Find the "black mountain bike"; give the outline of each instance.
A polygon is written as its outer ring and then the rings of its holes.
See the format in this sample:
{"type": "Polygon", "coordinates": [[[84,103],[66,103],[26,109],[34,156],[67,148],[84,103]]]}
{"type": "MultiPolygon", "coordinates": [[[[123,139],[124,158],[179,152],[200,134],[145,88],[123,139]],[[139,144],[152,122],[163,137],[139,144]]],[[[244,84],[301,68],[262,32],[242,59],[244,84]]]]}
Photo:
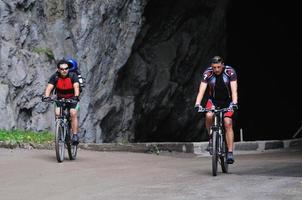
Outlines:
{"type": "Polygon", "coordinates": [[[55,145],[56,157],[58,162],[63,162],[65,158],[65,149],[67,149],[68,155],[70,160],[75,160],[77,155],[77,145],[73,145],[71,139],[71,125],[70,110],[68,106],[68,104],[72,103],[76,103],[74,100],[70,99],[50,99],[48,102],[52,103],[55,102],[60,104],[60,113],[59,117],[56,118],[55,133],[55,145]]]}
{"type": "Polygon", "coordinates": [[[217,170],[218,162],[220,163],[221,167],[223,173],[228,173],[228,164],[226,160],[227,160],[227,152],[228,152],[224,127],[223,122],[223,114],[228,111],[229,111],[229,108],[215,109],[211,109],[201,108],[201,106],[198,112],[213,112],[214,114],[214,121],[211,127],[210,128],[210,133],[212,137],[212,144],[213,144],[210,150],[210,154],[212,155],[212,175],[215,176],[217,175],[217,170]]]}

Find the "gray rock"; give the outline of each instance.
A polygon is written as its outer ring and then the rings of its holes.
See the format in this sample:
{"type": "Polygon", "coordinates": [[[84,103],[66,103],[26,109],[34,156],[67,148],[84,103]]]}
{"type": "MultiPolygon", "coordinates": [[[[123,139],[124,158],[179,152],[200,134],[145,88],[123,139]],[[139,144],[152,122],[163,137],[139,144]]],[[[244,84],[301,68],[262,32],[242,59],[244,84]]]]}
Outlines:
{"type": "Polygon", "coordinates": [[[152,141],[197,141],[202,139],[200,117],[192,112],[196,94],[198,89],[201,71],[206,67],[208,58],[217,54],[225,55],[225,18],[228,1],[192,1],[180,0],[176,1],[134,0],[91,1],[83,0],[55,0],[49,1],[29,0],[12,0],[10,1],[0,1],[0,103],[0,128],[19,128],[35,130],[53,130],[54,126],[53,106],[40,102],[40,98],[43,93],[49,77],[56,69],[55,62],[65,56],[72,56],[78,60],[83,77],[87,79],[87,85],[84,90],[81,98],[80,123],[80,130],[83,142],[129,142],[152,141]]]}

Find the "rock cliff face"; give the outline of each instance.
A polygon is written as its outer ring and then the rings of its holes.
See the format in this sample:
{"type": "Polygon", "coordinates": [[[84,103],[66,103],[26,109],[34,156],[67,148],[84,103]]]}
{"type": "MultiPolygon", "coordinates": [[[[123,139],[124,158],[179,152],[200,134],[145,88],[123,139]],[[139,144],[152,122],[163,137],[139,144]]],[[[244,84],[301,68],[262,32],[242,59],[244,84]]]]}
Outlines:
{"type": "Polygon", "coordinates": [[[217,54],[225,55],[225,18],[228,1],[198,0],[103,0],[99,1],[79,0],[54,0],[50,1],[36,0],[0,0],[0,52],[0,128],[19,128],[37,130],[53,129],[54,123],[53,107],[40,101],[49,77],[56,69],[56,61],[65,56],[74,56],[80,64],[80,68],[87,81],[81,100],[80,121],[81,133],[84,138],[84,142],[127,142],[158,141],[197,141],[202,139],[200,132],[202,125],[197,115],[192,111],[199,84],[201,70],[205,68],[209,57],[217,54]]]}

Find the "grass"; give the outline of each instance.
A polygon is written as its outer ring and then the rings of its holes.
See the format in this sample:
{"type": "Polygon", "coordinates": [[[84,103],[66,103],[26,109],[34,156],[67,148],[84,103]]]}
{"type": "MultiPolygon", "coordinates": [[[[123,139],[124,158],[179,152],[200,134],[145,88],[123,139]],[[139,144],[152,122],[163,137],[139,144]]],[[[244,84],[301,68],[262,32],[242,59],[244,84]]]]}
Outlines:
{"type": "Polygon", "coordinates": [[[47,59],[53,60],[55,59],[54,54],[52,50],[53,49],[48,48],[36,47],[33,49],[33,52],[35,52],[39,54],[43,54],[43,53],[49,58],[47,59]]]}
{"type": "Polygon", "coordinates": [[[13,130],[8,130],[0,129],[0,142],[13,143],[30,143],[41,144],[50,143],[53,141],[54,135],[49,132],[37,132],[31,131],[17,130],[19,129],[13,130]]]}

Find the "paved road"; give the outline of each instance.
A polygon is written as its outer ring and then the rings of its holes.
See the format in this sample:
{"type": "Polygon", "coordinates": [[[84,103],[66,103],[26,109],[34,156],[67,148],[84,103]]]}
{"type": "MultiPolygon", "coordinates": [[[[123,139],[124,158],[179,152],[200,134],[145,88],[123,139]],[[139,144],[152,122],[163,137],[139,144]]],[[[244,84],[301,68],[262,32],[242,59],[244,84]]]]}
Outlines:
{"type": "Polygon", "coordinates": [[[139,153],[121,152],[100,152],[84,150],[79,151],[78,159],[74,161],[66,160],[62,163],[57,163],[54,152],[49,150],[32,150],[16,149],[12,150],[0,148],[0,199],[7,200],[155,200],[184,200],[213,199],[252,200],[256,199],[267,200],[301,200],[302,194],[302,150],[279,151],[275,152],[249,155],[236,155],[236,163],[230,167],[230,174],[224,174],[220,171],[216,177],[211,176],[211,162],[210,157],[198,157],[191,154],[180,154],[173,153],[160,155],[139,153]]]}

